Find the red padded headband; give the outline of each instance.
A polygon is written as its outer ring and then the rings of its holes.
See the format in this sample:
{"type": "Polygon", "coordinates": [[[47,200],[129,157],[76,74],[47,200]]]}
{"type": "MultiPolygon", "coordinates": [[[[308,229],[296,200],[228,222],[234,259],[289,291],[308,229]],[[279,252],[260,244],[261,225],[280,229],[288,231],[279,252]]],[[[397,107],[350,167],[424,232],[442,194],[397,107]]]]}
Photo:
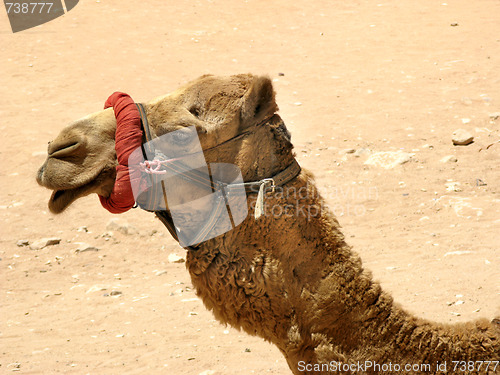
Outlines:
{"type": "MultiPolygon", "coordinates": [[[[131,183],[141,179],[141,174],[138,170],[130,172],[128,167],[129,163],[129,158],[132,152],[139,147],[141,147],[142,141],[141,118],[135,103],[129,95],[121,92],[114,92],[106,101],[104,108],[113,107],[117,123],[115,138],[115,147],[118,163],[115,183],[111,195],[108,197],[99,196],[102,206],[112,213],[122,213],[127,211],[134,206],[135,202],[131,183]]],[[[143,160],[137,160],[138,163],[143,160]]]]}

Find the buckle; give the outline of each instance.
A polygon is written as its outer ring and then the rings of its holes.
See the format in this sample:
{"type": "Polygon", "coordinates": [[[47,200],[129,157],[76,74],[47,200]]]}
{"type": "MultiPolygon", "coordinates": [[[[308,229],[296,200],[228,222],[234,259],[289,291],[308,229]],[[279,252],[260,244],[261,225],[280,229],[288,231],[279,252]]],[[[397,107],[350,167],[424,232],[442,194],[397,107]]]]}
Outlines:
{"type": "Polygon", "coordinates": [[[273,178],[266,178],[260,181],[262,182],[261,188],[264,190],[270,187],[271,188],[271,192],[274,193],[275,191],[275,186],[276,188],[275,182],[273,178]]]}

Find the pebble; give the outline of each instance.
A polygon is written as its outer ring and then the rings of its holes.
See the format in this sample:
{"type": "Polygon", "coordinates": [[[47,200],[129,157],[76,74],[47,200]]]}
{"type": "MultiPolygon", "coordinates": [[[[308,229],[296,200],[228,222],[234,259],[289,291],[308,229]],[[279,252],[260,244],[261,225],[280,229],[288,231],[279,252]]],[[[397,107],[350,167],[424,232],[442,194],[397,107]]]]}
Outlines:
{"type": "Polygon", "coordinates": [[[168,259],[169,263],[184,263],[185,261],[186,260],[182,257],[174,253],[170,253],[172,254],[169,254],[168,259]]]}
{"type": "MultiPolygon", "coordinates": [[[[471,251],[464,250],[466,251],[454,251],[445,253],[444,256],[445,257],[452,255],[462,255],[474,253],[471,251]]],[[[458,295],[457,296],[459,299],[458,295]]]]}
{"type": "Polygon", "coordinates": [[[353,155],[356,157],[360,157],[365,155],[367,156],[371,154],[371,150],[370,150],[366,148],[361,148],[357,150],[356,150],[353,155]]]}
{"type": "Polygon", "coordinates": [[[78,228],[77,231],[78,232],[82,232],[87,233],[89,232],[87,226],[82,226],[78,228]]]}
{"type": "Polygon", "coordinates": [[[111,291],[109,295],[112,296],[118,296],[122,295],[122,292],[117,290],[112,290],[114,291],[111,291]]]}
{"type": "Polygon", "coordinates": [[[460,187],[460,183],[458,182],[447,182],[449,183],[445,183],[446,189],[446,191],[455,192],[459,192],[463,190],[460,187]]]}
{"type": "Polygon", "coordinates": [[[496,113],[491,113],[489,116],[490,119],[492,120],[496,120],[500,118],[500,112],[494,112],[496,113]]]}
{"type": "Polygon", "coordinates": [[[10,369],[12,371],[20,371],[21,365],[21,363],[15,362],[13,363],[11,363],[7,365],[7,369],[10,369]]]}
{"type": "Polygon", "coordinates": [[[75,252],[80,253],[90,251],[98,251],[100,250],[96,247],[86,243],[82,242],[76,242],[75,244],[79,246],[75,249],[75,252]]]}
{"type": "Polygon", "coordinates": [[[18,247],[22,247],[30,245],[29,244],[29,240],[20,240],[16,242],[16,244],[18,247]]]}
{"type": "Polygon", "coordinates": [[[472,134],[467,131],[463,129],[458,129],[452,133],[452,141],[454,145],[467,145],[471,143],[472,143],[474,138],[472,134]]]}
{"type": "Polygon", "coordinates": [[[379,166],[386,169],[391,169],[408,162],[414,154],[400,151],[388,151],[386,152],[378,152],[371,155],[363,164],[368,165],[379,166]]]}
{"type": "Polygon", "coordinates": [[[471,98],[467,97],[463,97],[461,100],[463,104],[467,105],[471,105],[473,103],[471,98]]]}
{"type": "Polygon", "coordinates": [[[339,151],[339,154],[343,155],[346,154],[353,154],[357,151],[355,149],[349,148],[348,149],[344,149],[339,151]]]}
{"type": "Polygon", "coordinates": [[[440,160],[440,162],[445,163],[453,162],[457,162],[459,160],[453,155],[449,155],[444,157],[440,160]]]}
{"type": "Polygon", "coordinates": [[[59,244],[61,242],[61,238],[53,237],[49,237],[51,238],[43,238],[32,243],[29,247],[32,250],[39,250],[45,248],[45,247],[59,244]]]}
{"type": "Polygon", "coordinates": [[[161,270],[156,272],[155,271],[155,276],[160,276],[166,274],[167,274],[167,270],[161,270]]]}
{"type": "Polygon", "coordinates": [[[109,231],[115,231],[122,232],[120,233],[127,235],[136,234],[139,232],[133,226],[129,225],[126,221],[122,221],[118,219],[114,218],[107,223],[106,229],[109,231]]]}

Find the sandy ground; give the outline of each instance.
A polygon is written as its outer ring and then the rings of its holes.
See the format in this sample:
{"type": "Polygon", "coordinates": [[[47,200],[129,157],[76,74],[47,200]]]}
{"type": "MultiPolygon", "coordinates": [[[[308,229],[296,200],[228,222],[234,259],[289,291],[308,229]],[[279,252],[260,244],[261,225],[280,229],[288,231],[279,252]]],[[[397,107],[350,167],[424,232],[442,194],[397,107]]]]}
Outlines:
{"type": "Polygon", "coordinates": [[[274,78],[281,114],[292,133],[300,164],[316,173],[318,183],[338,217],[351,244],[374,275],[404,307],[422,317],[449,323],[500,315],[500,269],[499,246],[500,212],[500,119],[489,115],[500,111],[500,3],[496,0],[415,2],[406,0],[337,2],[327,1],[123,1],[104,1],[81,1],[69,14],[41,26],[12,35],[5,12],[0,11],[0,166],[0,213],[3,223],[0,229],[0,373],[49,374],[289,374],[287,366],[279,351],[263,341],[218,324],[195,296],[184,264],[168,263],[169,253],[185,254],[152,215],[137,210],[118,216],[123,230],[107,227],[112,215],[101,208],[95,195],[82,199],[60,216],[52,216],[46,207],[50,192],[35,185],[35,171],[44,161],[47,142],[71,121],[100,109],[111,92],[123,90],[140,102],[166,93],[202,74],[261,73],[274,78]],[[413,154],[410,161],[391,170],[363,164],[372,153],[399,150],[413,154]],[[15,245],[20,240],[34,241],[46,237],[60,237],[61,243],[37,251],[15,245]],[[469,146],[452,146],[451,134],[461,127],[476,137],[469,146]],[[82,241],[99,251],[74,252],[82,241]],[[439,162],[446,155],[454,155],[458,162],[439,162]]]}

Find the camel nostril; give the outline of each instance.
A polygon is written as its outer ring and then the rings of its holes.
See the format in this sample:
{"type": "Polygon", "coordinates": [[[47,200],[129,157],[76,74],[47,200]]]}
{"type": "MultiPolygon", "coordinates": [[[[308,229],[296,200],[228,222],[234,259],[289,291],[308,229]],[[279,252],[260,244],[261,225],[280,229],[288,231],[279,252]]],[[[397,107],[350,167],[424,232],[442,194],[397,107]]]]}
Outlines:
{"type": "Polygon", "coordinates": [[[49,145],[48,152],[48,156],[57,158],[60,157],[67,156],[76,150],[80,146],[80,142],[69,142],[71,143],[58,144],[50,143],[49,145]]]}

